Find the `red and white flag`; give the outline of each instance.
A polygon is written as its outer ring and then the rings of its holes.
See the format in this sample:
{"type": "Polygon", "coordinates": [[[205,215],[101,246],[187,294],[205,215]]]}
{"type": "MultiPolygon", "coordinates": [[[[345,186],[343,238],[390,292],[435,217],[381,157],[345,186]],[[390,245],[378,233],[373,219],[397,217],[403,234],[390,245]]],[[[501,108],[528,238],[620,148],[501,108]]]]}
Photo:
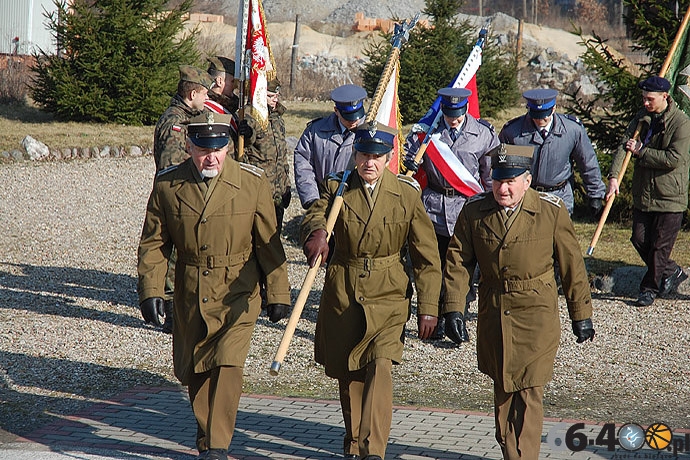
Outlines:
{"type": "Polygon", "coordinates": [[[452,151],[450,147],[440,139],[440,133],[436,133],[431,136],[431,141],[427,147],[426,154],[448,183],[456,190],[466,196],[469,197],[484,191],[483,187],[467,169],[452,151]]]}
{"type": "MultiPolygon", "coordinates": [[[[245,47],[238,43],[239,48],[236,53],[236,58],[241,53],[241,59],[236,59],[236,63],[241,62],[248,66],[249,109],[252,115],[261,125],[265,125],[268,121],[267,92],[267,84],[269,80],[275,77],[275,62],[271,51],[263,7],[260,0],[243,0],[240,5],[241,10],[244,2],[249,2],[246,29],[247,33],[243,41],[245,47]]],[[[242,35],[241,31],[238,36],[242,35]]]]}
{"type": "Polygon", "coordinates": [[[396,64],[381,101],[376,117],[377,122],[383,124],[396,130],[398,134],[395,138],[394,142],[393,153],[388,166],[393,173],[398,174],[399,172],[400,154],[402,142],[400,135],[402,127],[401,119],[399,114],[398,95],[398,84],[400,63],[396,60],[396,64]]]}
{"type": "MultiPolygon", "coordinates": [[[[441,140],[439,133],[431,136],[426,152],[432,162],[450,184],[459,192],[469,197],[484,191],[483,188],[451,151],[450,147],[441,140]]],[[[449,87],[460,88],[466,88],[472,92],[468,99],[468,113],[476,118],[480,118],[479,104],[476,79],[476,73],[481,65],[483,48],[487,33],[488,25],[481,29],[479,38],[463,66],[461,70],[449,85],[449,87]]],[[[439,95],[423,118],[414,124],[412,130],[417,135],[421,145],[430,129],[435,130],[442,116],[440,108],[441,97],[439,95]]],[[[421,170],[414,176],[422,186],[426,187],[426,177],[424,171],[421,170]]]]}

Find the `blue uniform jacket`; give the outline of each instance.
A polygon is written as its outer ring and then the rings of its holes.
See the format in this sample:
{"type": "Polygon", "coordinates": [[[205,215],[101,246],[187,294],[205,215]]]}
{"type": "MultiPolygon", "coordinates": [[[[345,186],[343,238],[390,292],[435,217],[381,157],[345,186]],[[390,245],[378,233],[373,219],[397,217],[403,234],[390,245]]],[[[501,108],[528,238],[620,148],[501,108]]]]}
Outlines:
{"type": "MultiPolygon", "coordinates": [[[[441,134],[441,140],[451,147],[453,152],[465,167],[486,190],[491,190],[491,158],[486,154],[500,143],[492,126],[483,120],[478,120],[467,114],[460,134],[453,143],[445,120],[441,120],[437,132],[441,134]]],[[[425,156],[420,167],[426,173],[428,186],[423,190],[422,199],[424,206],[432,221],[436,234],[447,237],[452,235],[457,218],[467,198],[463,195],[445,196],[431,188],[439,188],[452,189],[451,185],[445,180],[437,168],[425,156]]],[[[418,150],[420,145],[416,133],[408,136],[405,147],[407,158],[412,159],[418,150]]]]}
{"type": "Polygon", "coordinates": [[[588,197],[604,199],[605,193],[605,185],[602,180],[599,164],[591,142],[583,126],[576,117],[555,113],[550,131],[544,140],[527,114],[507,122],[499,134],[500,142],[516,145],[531,145],[535,147],[532,165],[532,187],[552,187],[564,182],[564,188],[548,192],[561,198],[566,205],[568,212],[572,214],[574,203],[572,186],[573,182],[573,162],[577,165],[588,197]]]}
{"type": "Polygon", "coordinates": [[[296,188],[303,207],[320,197],[318,186],[331,172],[337,172],[352,168],[352,145],[354,138],[354,133],[349,132],[343,137],[337,115],[334,113],[326,117],[314,120],[308,124],[300,138],[294,152],[294,172],[296,188]]]}

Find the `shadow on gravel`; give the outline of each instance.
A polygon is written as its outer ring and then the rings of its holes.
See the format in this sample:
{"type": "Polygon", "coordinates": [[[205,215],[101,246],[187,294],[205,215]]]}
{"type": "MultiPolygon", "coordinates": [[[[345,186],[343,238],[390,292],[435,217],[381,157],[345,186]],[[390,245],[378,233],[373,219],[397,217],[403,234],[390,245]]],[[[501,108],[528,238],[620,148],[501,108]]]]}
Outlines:
{"type": "MultiPolygon", "coordinates": [[[[129,389],[132,382],[149,386],[170,386],[170,382],[153,373],[129,368],[118,368],[71,360],[37,357],[7,352],[0,352],[0,428],[15,435],[31,438],[30,434],[44,425],[58,423],[69,423],[66,417],[79,413],[96,402],[101,401],[129,389]],[[111,382],[107,387],[96,387],[92,385],[89,377],[96,374],[109,377],[98,381],[111,382]],[[126,387],[120,382],[126,382],[126,387]]],[[[96,344],[84,344],[84,346],[99,346],[96,344]]]]}
{"type": "Polygon", "coordinates": [[[142,322],[130,316],[78,306],[75,301],[80,298],[112,304],[118,304],[137,308],[136,278],[126,275],[109,273],[104,271],[69,267],[50,267],[5,263],[0,263],[0,297],[2,308],[9,309],[17,309],[77,318],[86,318],[119,325],[142,327],[142,322]]]}
{"type": "MultiPolygon", "coordinates": [[[[300,226],[304,216],[300,214],[300,215],[292,217],[291,219],[285,221],[283,225],[282,236],[290,243],[296,246],[300,247],[300,226]]],[[[306,264],[306,261],[303,262],[306,264]]]]}

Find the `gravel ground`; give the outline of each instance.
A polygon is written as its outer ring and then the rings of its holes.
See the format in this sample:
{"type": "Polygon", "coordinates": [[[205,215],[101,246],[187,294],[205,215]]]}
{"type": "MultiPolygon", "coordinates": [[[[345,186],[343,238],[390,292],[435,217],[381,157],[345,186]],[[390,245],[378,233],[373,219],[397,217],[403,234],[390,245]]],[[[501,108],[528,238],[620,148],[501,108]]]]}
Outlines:
{"type": "MultiPolygon", "coordinates": [[[[136,249],[154,169],[151,157],[30,164],[26,163],[1,164],[4,185],[0,191],[1,232],[0,287],[0,428],[14,434],[25,434],[48,422],[137,385],[176,385],[172,370],[170,337],[144,324],[138,311],[136,291],[136,249]]],[[[562,297],[563,334],[554,379],[546,388],[546,416],[644,424],[662,421],[677,429],[690,427],[690,321],[688,313],[690,294],[684,284],[675,299],[658,301],[650,308],[639,309],[631,305],[641,274],[640,267],[630,267],[606,281],[612,292],[595,294],[593,319],[597,333],[594,343],[576,345],[562,297]]],[[[474,343],[476,324],[474,317],[468,322],[472,342],[456,348],[449,342],[424,342],[417,340],[415,319],[410,320],[403,364],[394,370],[396,404],[453,408],[492,412],[491,381],[477,371],[474,343]]],[[[263,317],[259,320],[245,371],[246,392],[337,399],[336,383],[324,377],[322,369],[313,362],[312,341],[322,278],[318,278],[279,376],[273,377],[267,373],[287,320],[273,325],[263,317]]],[[[306,271],[304,259],[293,238],[302,213],[295,198],[287,214],[283,241],[288,255],[290,279],[295,299],[306,271]]],[[[687,235],[682,235],[678,244],[687,244],[687,235]]]]}

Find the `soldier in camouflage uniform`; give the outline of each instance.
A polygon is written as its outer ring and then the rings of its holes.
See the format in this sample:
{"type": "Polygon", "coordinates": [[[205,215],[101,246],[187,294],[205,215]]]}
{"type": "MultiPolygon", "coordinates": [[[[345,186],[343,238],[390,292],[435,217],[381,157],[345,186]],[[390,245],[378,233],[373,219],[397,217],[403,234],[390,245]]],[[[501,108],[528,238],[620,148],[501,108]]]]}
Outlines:
{"type": "Polygon", "coordinates": [[[211,110],[218,113],[234,114],[239,109],[239,100],[238,96],[234,94],[234,75],[235,62],[228,58],[221,56],[215,56],[208,59],[209,65],[207,72],[213,80],[213,84],[208,93],[208,100],[205,105],[211,110]]]}
{"type": "MultiPolygon", "coordinates": [[[[157,171],[176,165],[188,158],[186,150],[187,125],[190,119],[202,113],[208,90],[213,82],[205,71],[191,66],[184,65],[179,68],[180,76],[177,92],[171,101],[170,105],[160,118],[155,128],[154,135],[154,149],[153,153],[157,171]]],[[[173,304],[176,252],[173,247],[166,277],[165,292],[165,321],[162,327],[163,332],[172,334],[173,322],[173,304]]]]}
{"type": "Polygon", "coordinates": [[[185,151],[186,133],[186,125],[191,118],[201,113],[204,108],[204,103],[213,82],[207,73],[200,69],[190,66],[184,65],[179,67],[180,77],[177,92],[173,97],[169,106],[157,122],[154,133],[154,148],[153,153],[157,171],[182,162],[189,156],[185,151]]]}
{"type": "Polygon", "coordinates": [[[291,200],[291,193],[288,157],[288,148],[285,138],[285,124],[282,116],[286,109],[279,101],[280,81],[276,78],[267,83],[267,100],[269,113],[267,127],[262,127],[260,123],[248,113],[243,121],[239,125],[239,131],[245,138],[244,151],[242,161],[262,168],[271,185],[279,232],[281,231],[284,212],[291,200]]]}

